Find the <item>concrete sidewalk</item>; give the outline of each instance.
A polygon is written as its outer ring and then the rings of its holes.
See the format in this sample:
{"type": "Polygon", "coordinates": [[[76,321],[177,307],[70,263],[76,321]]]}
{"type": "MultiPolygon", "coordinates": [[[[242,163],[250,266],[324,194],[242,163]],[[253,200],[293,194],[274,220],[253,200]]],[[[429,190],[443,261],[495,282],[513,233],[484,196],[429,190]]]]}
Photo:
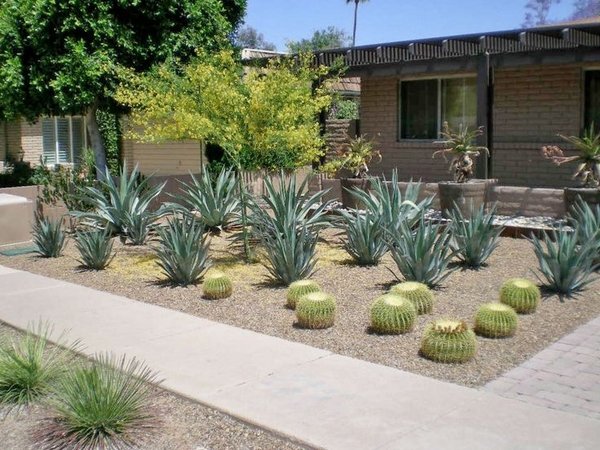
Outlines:
{"type": "Polygon", "coordinates": [[[53,324],[57,334],[70,329],[69,338],[83,340],[88,355],[101,350],[142,358],[165,379],[163,387],[257,425],[294,438],[312,446],[333,449],[516,449],[595,449],[600,447],[600,421],[560,411],[552,410],[501,397],[493,393],[458,386],[391,368],[337,355],[326,351],[210,321],[76,285],[6,268],[0,266],[0,321],[25,329],[30,323],[45,320],[53,324]]]}

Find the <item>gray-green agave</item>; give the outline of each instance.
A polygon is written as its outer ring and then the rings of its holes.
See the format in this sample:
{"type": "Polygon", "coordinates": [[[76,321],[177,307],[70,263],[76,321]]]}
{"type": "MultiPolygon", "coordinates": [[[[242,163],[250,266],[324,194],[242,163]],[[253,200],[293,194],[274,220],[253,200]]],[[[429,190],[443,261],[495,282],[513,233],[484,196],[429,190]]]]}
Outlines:
{"type": "Polygon", "coordinates": [[[344,248],[348,253],[359,265],[370,266],[378,265],[381,259],[387,252],[387,244],[385,238],[385,231],[382,225],[382,218],[369,211],[350,210],[352,211],[339,210],[342,215],[341,227],[346,231],[346,240],[344,243],[344,248]]]}
{"type": "Polygon", "coordinates": [[[593,207],[580,199],[578,199],[569,214],[569,221],[572,227],[577,230],[580,244],[582,245],[588,242],[594,242],[597,249],[597,256],[593,263],[600,264],[600,205],[596,205],[593,207]]]}
{"type": "Polygon", "coordinates": [[[66,236],[62,228],[62,220],[54,221],[38,215],[33,225],[32,232],[33,243],[35,244],[37,253],[43,257],[54,258],[60,257],[66,244],[66,236]]]}
{"type": "Polygon", "coordinates": [[[75,244],[80,254],[79,261],[84,268],[94,270],[104,270],[110,263],[114,256],[112,252],[113,244],[109,230],[95,230],[93,231],[86,231],[77,233],[75,237],[75,244]]]}

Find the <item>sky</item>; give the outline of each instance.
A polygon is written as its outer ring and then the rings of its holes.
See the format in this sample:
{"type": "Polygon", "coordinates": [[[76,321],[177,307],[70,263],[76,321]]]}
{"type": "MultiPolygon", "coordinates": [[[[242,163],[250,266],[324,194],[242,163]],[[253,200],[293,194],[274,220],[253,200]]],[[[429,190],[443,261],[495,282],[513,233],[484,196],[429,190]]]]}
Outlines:
{"type": "MultiPolygon", "coordinates": [[[[463,34],[518,29],[523,21],[527,0],[371,0],[359,5],[356,45],[360,45],[463,34]]],[[[354,4],[346,4],[346,0],[248,0],[247,14],[245,22],[263,34],[266,40],[275,44],[278,50],[285,51],[287,41],[310,37],[315,30],[333,26],[343,29],[350,35],[352,31],[354,4]]],[[[552,7],[549,19],[557,20],[568,16],[572,8],[572,1],[564,0],[552,7]]]]}

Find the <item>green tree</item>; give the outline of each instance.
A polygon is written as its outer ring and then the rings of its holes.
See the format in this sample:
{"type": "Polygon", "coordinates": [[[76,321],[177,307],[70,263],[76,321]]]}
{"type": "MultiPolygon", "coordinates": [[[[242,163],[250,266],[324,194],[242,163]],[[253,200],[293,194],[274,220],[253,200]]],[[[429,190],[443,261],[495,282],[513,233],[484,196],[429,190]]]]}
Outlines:
{"type": "Polygon", "coordinates": [[[353,48],[355,46],[356,36],[357,23],[358,11],[358,7],[360,3],[364,3],[368,1],[369,0],[346,0],[346,4],[354,3],[354,16],[353,27],[352,44],[353,48]]]}
{"type": "Polygon", "coordinates": [[[294,53],[299,53],[345,47],[350,43],[350,38],[344,30],[338,29],[332,26],[325,29],[315,31],[310,39],[302,39],[298,41],[288,41],[286,44],[289,52],[294,53]]]}
{"type": "Polygon", "coordinates": [[[263,34],[258,32],[256,29],[250,26],[244,26],[238,30],[235,40],[235,45],[240,48],[260,49],[263,50],[274,51],[277,49],[273,43],[266,41],[263,34]]]}
{"type": "Polygon", "coordinates": [[[8,120],[20,116],[32,121],[42,115],[85,114],[91,145],[94,150],[98,176],[102,178],[106,164],[106,154],[96,115],[99,108],[108,111],[119,111],[119,106],[112,98],[119,81],[119,74],[124,67],[139,72],[147,71],[156,64],[170,59],[189,60],[198,48],[213,51],[229,45],[229,37],[239,22],[245,10],[246,0],[81,0],[4,0],[0,7],[0,120],[8,120]]]}

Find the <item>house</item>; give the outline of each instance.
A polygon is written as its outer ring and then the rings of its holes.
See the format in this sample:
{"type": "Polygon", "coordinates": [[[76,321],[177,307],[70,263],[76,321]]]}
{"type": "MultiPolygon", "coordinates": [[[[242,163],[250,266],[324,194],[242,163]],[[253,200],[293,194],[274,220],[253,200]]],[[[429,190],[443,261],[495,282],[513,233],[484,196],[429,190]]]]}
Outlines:
{"type": "Polygon", "coordinates": [[[540,146],[548,144],[564,144],[557,134],[579,135],[583,129],[593,123],[600,125],[600,20],[509,31],[380,44],[324,51],[316,55],[320,63],[329,64],[342,57],[349,67],[348,76],[361,77],[361,132],[375,139],[383,157],[382,162],[372,168],[372,172],[388,174],[396,167],[402,180],[419,179],[432,182],[451,178],[443,158],[432,159],[441,126],[446,120],[453,128],[484,126],[485,133],[480,143],[490,148],[490,158],[480,157],[477,167],[478,176],[482,178],[496,178],[505,185],[548,187],[562,187],[574,183],[571,177],[573,166],[556,167],[541,157],[540,146]]]}

